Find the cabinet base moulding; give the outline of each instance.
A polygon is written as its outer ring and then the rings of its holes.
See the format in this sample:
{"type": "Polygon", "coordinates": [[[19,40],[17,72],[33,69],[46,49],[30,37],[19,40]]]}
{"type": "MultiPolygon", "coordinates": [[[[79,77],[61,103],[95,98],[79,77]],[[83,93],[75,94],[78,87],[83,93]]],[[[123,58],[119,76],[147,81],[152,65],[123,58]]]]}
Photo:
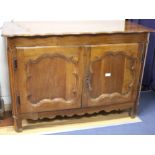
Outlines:
{"type": "MultiPolygon", "coordinates": [[[[28,119],[35,120],[47,118],[52,119],[58,116],[64,117],[68,116],[67,117],[81,116],[89,114],[87,115],[89,115],[101,112],[104,112],[108,113],[114,111],[119,112],[124,110],[129,111],[129,117],[130,115],[132,119],[133,118],[136,116],[136,113],[131,113],[134,112],[135,112],[131,103],[127,103],[125,104],[120,104],[116,106],[111,105],[109,106],[90,107],[88,108],[71,109],[55,111],[50,111],[34,113],[27,113],[18,115],[14,115],[14,121],[16,122],[15,126],[15,130],[18,132],[21,132],[22,130],[22,120],[24,119],[28,119]]],[[[102,114],[104,115],[106,113],[102,114]]]]}

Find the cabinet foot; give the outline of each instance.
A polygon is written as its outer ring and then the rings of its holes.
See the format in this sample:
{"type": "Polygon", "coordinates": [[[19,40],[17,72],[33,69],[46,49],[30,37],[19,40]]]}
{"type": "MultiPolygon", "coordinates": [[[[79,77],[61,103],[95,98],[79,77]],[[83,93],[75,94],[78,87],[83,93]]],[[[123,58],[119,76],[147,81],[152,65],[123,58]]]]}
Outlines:
{"type": "Polygon", "coordinates": [[[137,113],[136,108],[130,108],[129,111],[129,115],[131,118],[135,118],[137,113]]]}
{"type": "Polygon", "coordinates": [[[14,118],[14,128],[16,132],[22,132],[23,128],[22,130],[22,119],[16,118],[14,118]]]}

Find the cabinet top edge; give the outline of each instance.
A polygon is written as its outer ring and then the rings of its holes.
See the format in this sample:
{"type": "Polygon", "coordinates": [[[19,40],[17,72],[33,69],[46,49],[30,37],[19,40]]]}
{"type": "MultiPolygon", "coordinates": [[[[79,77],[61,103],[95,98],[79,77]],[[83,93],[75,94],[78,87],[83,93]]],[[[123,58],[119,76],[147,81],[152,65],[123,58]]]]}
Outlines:
{"type": "Polygon", "coordinates": [[[2,29],[2,36],[9,37],[21,36],[25,37],[32,36],[43,36],[62,35],[73,35],[92,34],[102,34],[121,33],[137,33],[154,32],[154,30],[149,28],[144,27],[144,26],[129,22],[130,21],[125,22],[124,20],[109,20],[105,21],[56,21],[36,22],[5,22],[2,29]]]}

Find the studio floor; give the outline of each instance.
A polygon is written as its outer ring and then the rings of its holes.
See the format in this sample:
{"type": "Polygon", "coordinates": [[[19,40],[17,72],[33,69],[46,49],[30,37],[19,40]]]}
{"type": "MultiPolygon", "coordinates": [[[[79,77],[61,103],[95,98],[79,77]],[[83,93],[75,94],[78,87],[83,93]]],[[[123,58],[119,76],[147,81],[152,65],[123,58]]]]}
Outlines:
{"type": "Polygon", "coordinates": [[[155,134],[155,92],[153,91],[150,91],[146,92],[141,92],[140,102],[139,107],[139,111],[138,115],[134,120],[129,117],[127,112],[116,113],[104,114],[103,113],[95,114],[92,116],[77,117],[71,118],[58,118],[53,120],[35,121],[28,121],[24,120],[23,123],[23,132],[19,133],[16,133],[13,128],[12,124],[12,120],[8,114],[7,118],[8,117],[5,121],[5,123],[3,127],[1,125],[0,130],[0,134],[3,135],[20,134],[18,135],[25,134],[32,134],[59,135],[151,135],[155,134]]]}
{"type": "Polygon", "coordinates": [[[73,131],[71,132],[65,132],[59,133],[57,134],[66,135],[154,135],[155,133],[155,92],[153,91],[150,91],[146,92],[141,92],[140,100],[138,117],[142,120],[134,123],[129,123],[121,124],[113,126],[102,127],[90,129],[73,131]]]}

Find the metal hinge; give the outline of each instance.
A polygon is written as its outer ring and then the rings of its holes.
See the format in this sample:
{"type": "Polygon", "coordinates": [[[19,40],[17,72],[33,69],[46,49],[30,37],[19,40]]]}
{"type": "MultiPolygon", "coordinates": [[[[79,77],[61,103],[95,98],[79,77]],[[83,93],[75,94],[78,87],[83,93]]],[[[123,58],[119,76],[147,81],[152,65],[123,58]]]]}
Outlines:
{"type": "Polygon", "coordinates": [[[16,101],[19,106],[20,104],[20,96],[17,96],[17,97],[16,101]]]}
{"type": "Polygon", "coordinates": [[[15,70],[17,70],[18,64],[17,63],[17,59],[15,57],[13,61],[14,69],[15,70]]]}

